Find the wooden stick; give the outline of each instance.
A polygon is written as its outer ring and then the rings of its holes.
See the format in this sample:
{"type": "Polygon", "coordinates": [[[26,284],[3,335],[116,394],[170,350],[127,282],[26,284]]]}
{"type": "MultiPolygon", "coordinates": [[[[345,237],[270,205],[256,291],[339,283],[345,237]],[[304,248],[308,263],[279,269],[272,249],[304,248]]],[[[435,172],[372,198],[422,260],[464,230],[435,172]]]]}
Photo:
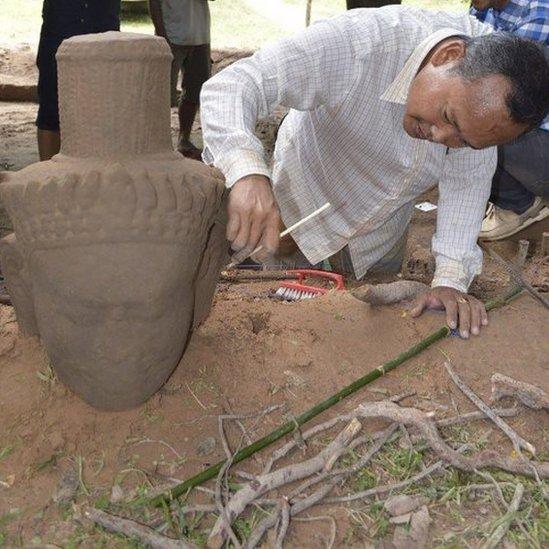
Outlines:
{"type": "Polygon", "coordinates": [[[449,375],[460,390],[488,417],[508,436],[518,454],[521,454],[521,449],[525,449],[533,455],[536,456],[536,450],[534,446],[525,440],[517,433],[500,417],[495,414],[464,382],[452,367],[449,361],[446,361],[444,365],[449,375]]]}
{"type": "MultiPolygon", "coordinates": [[[[298,228],[324,211],[332,205],[328,202],[327,203],[291,226],[280,233],[279,237],[282,238],[287,235],[294,230],[298,228]]],[[[257,253],[263,249],[263,245],[260,245],[251,252],[248,257],[253,255],[257,253]]],[[[235,262],[233,262],[226,266],[226,271],[233,268],[238,264],[235,262]]],[[[242,258],[241,262],[242,261],[246,258],[242,258]]]]}

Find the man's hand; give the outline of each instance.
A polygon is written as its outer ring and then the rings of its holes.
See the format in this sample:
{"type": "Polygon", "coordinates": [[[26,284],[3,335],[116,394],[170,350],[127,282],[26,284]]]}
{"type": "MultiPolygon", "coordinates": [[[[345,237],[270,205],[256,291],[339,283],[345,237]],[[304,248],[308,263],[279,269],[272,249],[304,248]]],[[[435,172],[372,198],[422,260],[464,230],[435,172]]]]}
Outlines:
{"type": "Polygon", "coordinates": [[[280,215],[271,186],[270,180],[262,175],[249,175],[238,180],[233,186],[229,195],[228,210],[227,238],[231,243],[232,249],[236,252],[232,259],[233,262],[240,262],[250,255],[259,244],[263,246],[268,253],[274,254],[279,246],[280,215]]]}
{"type": "Polygon", "coordinates": [[[446,313],[446,319],[448,326],[452,329],[458,328],[458,318],[459,320],[459,330],[461,337],[468,338],[470,333],[477,335],[480,333],[480,327],[488,325],[488,319],[486,310],[483,303],[471,296],[450,287],[441,286],[433,288],[425,293],[420,295],[415,301],[410,314],[414,317],[420,316],[425,309],[445,309],[446,313]]]}

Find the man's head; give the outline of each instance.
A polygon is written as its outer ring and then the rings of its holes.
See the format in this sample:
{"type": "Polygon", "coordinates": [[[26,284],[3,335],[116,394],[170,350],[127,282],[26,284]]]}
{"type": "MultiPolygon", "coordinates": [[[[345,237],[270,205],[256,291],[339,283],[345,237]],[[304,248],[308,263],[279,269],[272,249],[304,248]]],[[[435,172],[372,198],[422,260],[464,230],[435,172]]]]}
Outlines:
{"type": "Polygon", "coordinates": [[[483,10],[487,9],[492,8],[499,10],[503,9],[509,2],[509,0],[471,0],[471,6],[478,10],[483,10]]]}
{"type": "Polygon", "coordinates": [[[549,110],[549,66],[541,46],[533,42],[505,33],[495,33],[474,38],[464,37],[452,37],[442,41],[431,51],[412,82],[409,92],[405,117],[403,123],[405,130],[411,137],[425,139],[452,147],[464,147],[483,148],[511,141],[527,131],[540,125],[549,110]]]}

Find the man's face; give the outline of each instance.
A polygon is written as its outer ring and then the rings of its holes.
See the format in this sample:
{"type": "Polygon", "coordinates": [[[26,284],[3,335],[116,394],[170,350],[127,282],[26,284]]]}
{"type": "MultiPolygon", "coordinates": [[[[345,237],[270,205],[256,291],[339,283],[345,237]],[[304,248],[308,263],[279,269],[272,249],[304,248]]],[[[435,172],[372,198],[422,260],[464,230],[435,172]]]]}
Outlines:
{"type": "Polygon", "coordinates": [[[465,79],[449,70],[455,63],[448,63],[436,66],[428,63],[416,76],[410,88],[403,125],[406,132],[413,138],[424,139],[453,148],[470,147],[477,149],[503,144],[514,139],[523,133],[526,127],[511,120],[505,102],[510,86],[506,78],[498,75],[491,76],[472,82],[465,79]]]}

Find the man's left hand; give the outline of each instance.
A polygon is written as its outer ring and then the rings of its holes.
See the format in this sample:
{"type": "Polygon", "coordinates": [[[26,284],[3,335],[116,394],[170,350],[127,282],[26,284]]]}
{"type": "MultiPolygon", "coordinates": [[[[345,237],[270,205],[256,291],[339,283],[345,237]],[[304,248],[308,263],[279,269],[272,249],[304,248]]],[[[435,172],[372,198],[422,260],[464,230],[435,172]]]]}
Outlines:
{"type": "Polygon", "coordinates": [[[457,328],[459,323],[459,330],[461,338],[468,338],[470,333],[477,335],[480,333],[480,327],[488,325],[488,317],[484,304],[472,296],[459,291],[450,287],[440,286],[431,289],[417,298],[414,303],[410,314],[414,317],[420,316],[424,310],[428,309],[445,310],[447,324],[452,329],[457,328]]]}

